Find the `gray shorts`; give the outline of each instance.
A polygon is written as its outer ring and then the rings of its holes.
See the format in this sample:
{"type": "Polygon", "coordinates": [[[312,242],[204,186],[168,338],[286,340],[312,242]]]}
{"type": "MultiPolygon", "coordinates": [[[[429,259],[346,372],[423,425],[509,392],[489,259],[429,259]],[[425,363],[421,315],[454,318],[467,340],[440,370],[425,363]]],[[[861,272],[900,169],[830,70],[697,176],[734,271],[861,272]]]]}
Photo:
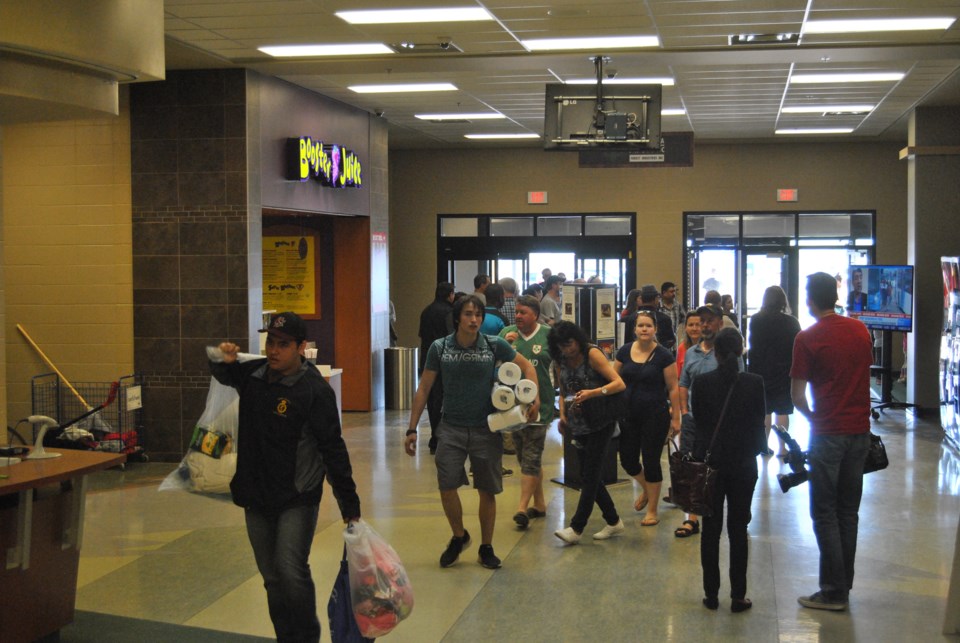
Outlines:
{"type": "Polygon", "coordinates": [[[473,477],[473,486],[480,491],[496,494],[502,493],[502,436],[498,433],[491,432],[488,427],[466,427],[452,426],[441,420],[437,430],[438,443],[435,459],[439,489],[443,491],[456,489],[461,486],[467,486],[469,482],[464,466],[469,457],[473,477]]]}
{"type": "Polygon", "coordinates": [[[541,470],[542,464],[541,459],[545,443],[545,437],[548,429],[547,425],[530,425],[512,433],[512,434],[522,475],[538,476],[541,470]]]}

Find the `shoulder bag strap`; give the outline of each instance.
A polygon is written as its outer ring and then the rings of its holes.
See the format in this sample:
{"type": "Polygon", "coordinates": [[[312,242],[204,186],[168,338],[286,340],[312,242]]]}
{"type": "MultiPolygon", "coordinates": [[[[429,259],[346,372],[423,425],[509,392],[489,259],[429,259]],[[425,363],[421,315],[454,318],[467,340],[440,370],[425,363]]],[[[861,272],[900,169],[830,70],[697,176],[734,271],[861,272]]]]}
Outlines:
{"type": "Polygon", "coordinates": [[[719,418],[712,437],[707,453],[709,454],[712,450],[725,417],[732,394],[740,378],[738,374],[727,395],[719,418]]]}

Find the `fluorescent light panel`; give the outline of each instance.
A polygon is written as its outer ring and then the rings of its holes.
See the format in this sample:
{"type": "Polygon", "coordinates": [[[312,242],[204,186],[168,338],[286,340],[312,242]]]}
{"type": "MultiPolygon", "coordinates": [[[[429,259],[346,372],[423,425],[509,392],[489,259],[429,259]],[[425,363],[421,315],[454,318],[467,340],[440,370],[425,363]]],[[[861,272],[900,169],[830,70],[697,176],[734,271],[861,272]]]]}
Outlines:
{"type": "Polygon", "coordinates": [[[820,106],[814,105],[806,106],[784,107],[780,113],[791,114],[818,113],[857,113],[870,112],[876,107],[872,105],[824,105],[820,106]]]}
{"type": "Polygon", "coordinates": [[[947,30],[954,22],[956,17],[934,17],[932,18],[896,18],[845,20],[816,20],[805,23],[802,28],[803,34],[865,33],[900,31],[947,30]]]}
{"type": "Polygon", "coordinates": [[[348,89],[356,93],[397,93],[420,92],[449,91],[455,91],[459,88],[450,83],[416,83],[413,84],[362,85],[349,86],[348,89]]]}
{"type": "Polygon", "coordinates": [[[791,129],[779,129],[775,131],[775,134],[780,135],[787,135],[834,134],[846,134],[854,132],[853,128],[802,128],[791,129]]]}
{"type": "Polygon", "coordinates": [[[468,139],[479,140],[510,139],[536,139],[541,137],[535,133],[516,133],[514,134],[467,134],[463,136],[468,139]]]}
{"type": "Polygon", "coordinates": [[[906,75],[901,72],[877,72],[873,73],[801,73],[793,74],[790,78],[790,84],[818,84],[841,83],[872,82],[895,82],[900,80],[906,75]]]}
{"type": "MultiPolygon", "coordinates": [[[[673,78],[669,77],[634,77],[632,78],[606,78],[602,80],[602,85],[632,84],[659,84],[663,86],[674,86],[675,82],[673,78]]],[[[586,78],[584,79],[575,79],[564,81],[565,84],[572,85],[596,85],[596,78],[586,78]]]]}
{"type": "Polygon", "coordinates": [[[529,51],[567,50],[600,49],[631,48],[657,47],[661,45],[658,36],[623,36],[621,37],[596,37],[562,38],[524,40],[520,43],[529,51]]]}
{"type": "Polygon", "coordinates": [[[275,57],[305,57],[378,54],[391,54],[395,52],[385,45],[380,43],[351,43],[347,44],[325,44],[269,46],[257,48],[262,52],[275,57]]]}
{"type": "Polygon", "coordinates": [[[483,8],[476,7],[458,8],[401,9],[389,10],[374,10],[340,11],[334,14],[350,24],[396,24],[419,23],[454,22],[494,20],[493,16],[483,8]]]}
{"type": "Polygon", "coordinates": [[[488,113],[450,113],[428,114],[415,114],[415,117],[422,120],[479,120],[502,119],[506,118],[503,114],[486,112],[488,113]]]}
{"type": "Polygon", "coordinates": [[[661,110],[661,116],[681,116],[686,114],[685,109],[681,108],[665,108],[661,110]]]}

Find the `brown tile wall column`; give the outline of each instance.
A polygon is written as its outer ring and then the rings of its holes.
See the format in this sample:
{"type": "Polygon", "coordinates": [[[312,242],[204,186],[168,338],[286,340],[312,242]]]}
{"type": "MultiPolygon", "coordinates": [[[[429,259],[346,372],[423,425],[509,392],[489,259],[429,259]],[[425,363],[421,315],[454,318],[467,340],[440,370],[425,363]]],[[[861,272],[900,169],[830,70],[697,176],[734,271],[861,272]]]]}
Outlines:
{"type": "Polygon", "coordinates": [[[248,323],[247,235],[246,76],[242,69],[168,73],[166,82],[131,85],[131,116],[133,233],[134,357],[136,370],[145,376],[144,425],[151,459],[175,461],[181,459],[195,423],[204,409],[209,380],[204,347],[228,339],[246,347],[249,334],[248,323]]]}

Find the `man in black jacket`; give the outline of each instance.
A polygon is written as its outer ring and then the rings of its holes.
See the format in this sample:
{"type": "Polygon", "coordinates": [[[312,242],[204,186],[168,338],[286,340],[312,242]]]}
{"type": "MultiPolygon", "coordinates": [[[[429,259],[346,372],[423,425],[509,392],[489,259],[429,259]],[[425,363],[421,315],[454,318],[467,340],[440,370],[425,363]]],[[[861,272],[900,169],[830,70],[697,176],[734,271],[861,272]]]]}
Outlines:
{"type": "MultiPolygon", "coordinates": [[[[426,359],[427,352],[434,341],[453,333],[452,312],[456,288],[450,282],[439,282],[436,288],[434,301],[423,310],[420,317],[419,334],[421,345],[419,354],[418,375],[422,375],[426,359]]],[[[436,430],[441,418],[443,392],[442,383],[438,380],[432,389],[428,399],[427,408],[431,434],[428,445],[431,454],[435,454],[437,446],[436,430]]]]}
{"type": "Polygon", "coordinates": [[[269,611],[278,641],[319,641],[320,626],[316,613],[316,596],[308,562],[325,476],[329,481],[345,523],[360,519],[360,506],[349,457],[342,435],[335,393],[316,368],[302,357],[307,330],[301,318],[291,311],[275,315],[266,331],[266,359],[238,362],[238,346],[228,341],[218,345],[224,359],[209,364],[215,379],[240,393],[237,470],[230,485],[234,503],[244,508],[248,536],[267,592],[269,611]]]}

